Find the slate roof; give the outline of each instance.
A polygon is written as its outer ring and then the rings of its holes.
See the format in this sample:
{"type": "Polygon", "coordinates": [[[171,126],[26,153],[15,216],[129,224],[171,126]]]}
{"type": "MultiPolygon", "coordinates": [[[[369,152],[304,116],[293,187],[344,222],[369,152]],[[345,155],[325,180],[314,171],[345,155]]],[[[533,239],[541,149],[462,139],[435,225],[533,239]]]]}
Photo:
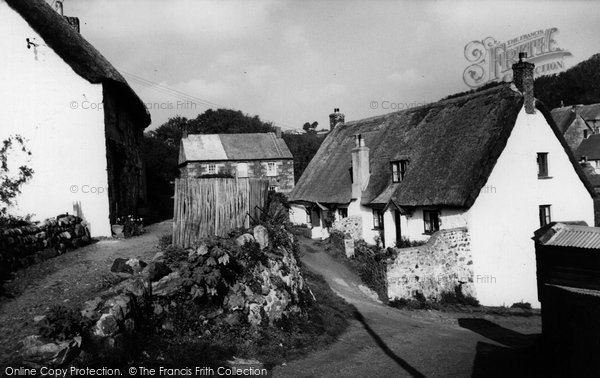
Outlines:
{"type": "MultiPolygon", "coordinates": [[[[493,87],[419,107],[384,115],[346,123],[337,127],[328,135],[289,196],[291,201],[301,201],[327,203],[349,203],[351,199],[351,151],[354,145],[353,135],[360,133],[370,151],[370,179],[362,198],[362,204],[373,205],[393,203],[398,206],[434,206],[471,207],[488,178],[510,135],[523,103],[523,95],[506,82],[493,87]],[[390,162],[407,158],[410,162],[405,178],[399,183],[391,183],[390,162]]],[[[595,191],[585,177],[582,169],[576,161],[549,113],[541,103],[536,103],[563,146],[579,176],[592,196],[595,191]]]]}
{"type": "Polygon", "coordinates": [[[551,111],[552,116],[554,120],[560,131],[564,134],[575,119],[577,115],[574,108],[570,106],[567,107],[556,108],[551,111]]]}
{"type": "Polygon", "coordinates": [[[133,110],[142,118],[144,126],[150,125],[150,115],[145,105],[123,77],[105,57],[88,42],[60,15],[47,3],[43,0],[6,0],[9,6],[17,12],[43,39],[45,43],[49,46],[80,76],[93,84],[102,83],[109,81],[116,84],[123,94],[133,101],[133,110]]]}
{"type": "Polygon", "coordinates": [[[213,161],[236,160],[258,160],[281,159],[293,159],[292,155],[285,142],[282,138],[278,138],[274,133],[249,133],[245,134],[194,134],[182,139],[180,146],[179,165],[189,161],[213,161]]]}
{"type": "Polygon", "coordinates": [[[585,157],[589,160],[600,160],[600,134],[592,134],[587,139],[583,139],[581,143],[577,149],[575,154],[577,158],[585,157]]]}

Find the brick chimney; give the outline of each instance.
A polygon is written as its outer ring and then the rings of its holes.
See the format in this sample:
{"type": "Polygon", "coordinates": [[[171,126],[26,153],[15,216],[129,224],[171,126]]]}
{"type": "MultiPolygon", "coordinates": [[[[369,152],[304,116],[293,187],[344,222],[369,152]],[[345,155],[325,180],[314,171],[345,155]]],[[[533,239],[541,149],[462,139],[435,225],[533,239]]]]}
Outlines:
{"type": "Polygon", "coordinates": [[[335,108],[333,114],[332,112],[329,116],[330,120],[330,130],[333,130],[338,123],[344,123],[345,117],[345,115],[339,112],[339,108],[335,108]]]}
{"type": "Polygon", "coordinates": [[[370,176],[369,153],[369,148],[365,146],[364,140],[360,134],[355,134],[355,147],[351,150],[352,158],[352,198],[359,199],[362,197],[362,193],[366,188],[368,184],[370,176]]]}
{"type": "Polygon", "coordinates": [[[274,126],[275,132],[276,137],[278,138],[282,138],[282,131],[281,127],[277,126],[274,126]]]}
{"type": "Polygon", "coordinates": [[[525,109],[528,114],[535,114],[534,84],[533,77],[535,64],[526,61],[527,57],[527,52],[519,52],[519,61],[512,66],[513,72],[513,81],[518,90],[523,94],[525,109]]]}

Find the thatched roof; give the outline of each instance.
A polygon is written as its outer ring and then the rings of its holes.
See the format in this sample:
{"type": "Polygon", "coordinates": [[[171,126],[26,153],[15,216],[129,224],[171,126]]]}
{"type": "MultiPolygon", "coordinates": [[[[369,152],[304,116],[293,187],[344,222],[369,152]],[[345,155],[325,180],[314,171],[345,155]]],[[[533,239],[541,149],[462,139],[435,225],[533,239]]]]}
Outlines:
{"type": "MultiPolygon", "coordinates": [[[[485,184],[512,131],[523,102],[523,96],[508,84],[502,84],[491,88],[420,107],[339,125],[327,137],[290,194],[290,200],[326,203],[348,203],[351,199],[351,151],[354,145],[353,135],[361,134],[370,150],[370,165],[371,175],[362,199],[362,204],[375,205],[384,205],[391,202],[398,206],[416,206],[439,205],[458,207],[470,207],[485,184]],[[390,161],[408,159],[410,163],[404,180],[399,183],[391,183],[390,161]]],[[[551,126],[562,144],[589,191],[593,191],[549,114],[544,112],[546,118],[550,117],[551,126]]]]}
{"type": "Polygon", "coordinates": [[[194,134],[182,139],[180,147],[179,164],[191,161],[259,160],[288,159],[292,159],[293,157],[285,142],[282,138],[278,138],[274,133],[248,133],[244,134],[194,134]]]}
{"type": "Polygon", "coordinates": [[[570,107],[566,107],[556,108],[551,111],[551,114],[554,120],[560,131],[564,134],[573,122],[577,116],[577,114],[574,107],[568,106],[570,107]]]}
{"type": "Polygon", "coordinates": [[[134,107],[133,111],[137,112],[143,121],[144,127],[150,124],[150,116],[145,105],[118,71],[88,42],[60,15],[48,4],[43,0],[6,0],[9,6],[15,10],[43,39],[45,43],[49,46],[79,75],[91,83],[103,83],[108,81],[116,83],[125,96],[133,101],[134,107]]]}
{"type": "Polygon", "coordinates": [[[575,154],[576,158],[586,157],[589,160],[600,160],[600,134],[592,134],[587,139],[583,139],[581,143],[577,149],[575,154]]]}

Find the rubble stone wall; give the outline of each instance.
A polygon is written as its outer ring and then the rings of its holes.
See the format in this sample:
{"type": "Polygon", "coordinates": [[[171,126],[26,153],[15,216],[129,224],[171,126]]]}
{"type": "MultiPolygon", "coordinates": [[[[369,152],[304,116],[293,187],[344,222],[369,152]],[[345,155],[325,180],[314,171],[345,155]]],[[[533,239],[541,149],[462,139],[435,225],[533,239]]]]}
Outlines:
{"type": "Polygon", "coordinates": [[[65,252],[69,249],[75,249],[90,243],[91,238],[87,227],[81,218],[71,215],[65,215],[50,219],[39,225],[32,224],[24,226],[7,228],[0,231],[0,266],[4,274],[20,269],[56,256],[65,252]]]}
{"type": "Polygon", "coordinates": [[[425,298],[432,300],[439,300],[444,292],[455,293],[455,288],[459,286],[463,294],[475,297],[475,292],[473,282],[473,264],[470,246],[470,239],[466,228],[447,229],[436,232],[423,246],[396,249],[397,255],[393,260],[388,261],[387,274],[389,300],[402,299],[413,299],[417,292],[423,294],[425,298]]]}

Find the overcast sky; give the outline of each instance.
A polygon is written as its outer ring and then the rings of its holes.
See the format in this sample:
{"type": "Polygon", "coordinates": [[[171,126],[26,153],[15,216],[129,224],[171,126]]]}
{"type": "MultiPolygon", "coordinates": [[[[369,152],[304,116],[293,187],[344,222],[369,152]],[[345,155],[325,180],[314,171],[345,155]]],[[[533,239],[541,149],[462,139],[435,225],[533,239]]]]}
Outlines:
{"type": "Polygon", "coordinates": [[[86,0],[64,0],[64,14],[80,17],[82,35],[122,72],[144,102],[151,104],[152,129],[175,115],[193,117],[205,111],[210,105],[237,109],[288,128],[301,128],[306,121],[318,121],[320,126],[328,127],[328,114],[337,106],[346,114],[346,121],[390,112],[391,103],[411,105],[434,101],[453,93],[468,90],[461,76],[468,63],[464,56],[465,44],[492,36],[502,42],[536,30],[557,27],[556,45],[573,53],[564,60],[568,68],[600,51],[600,2],[491,2],[310,1],[86,0]],[[186,95],[194,98],[193,103],[186,103],[186,95]]]}

